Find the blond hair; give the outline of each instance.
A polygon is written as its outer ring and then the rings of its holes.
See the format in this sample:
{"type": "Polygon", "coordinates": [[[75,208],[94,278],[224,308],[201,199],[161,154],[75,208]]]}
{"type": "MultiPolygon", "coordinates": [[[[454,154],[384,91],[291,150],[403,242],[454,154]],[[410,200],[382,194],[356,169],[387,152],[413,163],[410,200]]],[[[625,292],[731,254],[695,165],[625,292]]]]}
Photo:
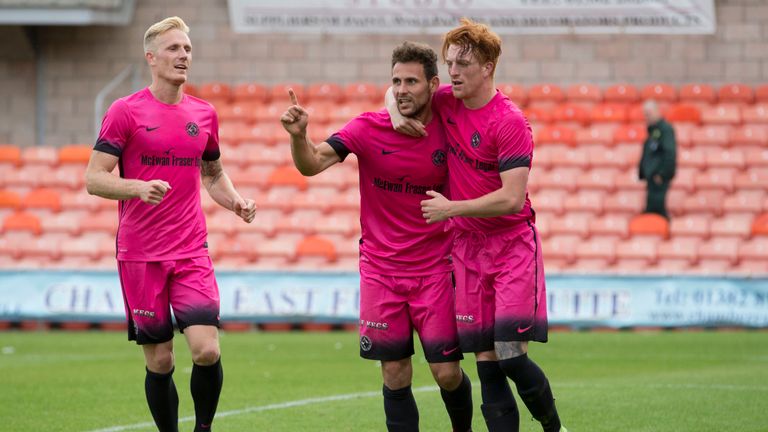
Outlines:
{"type": "Polygon", "coordinates": [[[156,38],[161,34],[171,30],[177,29],[189,34],[189,28],[182,19],[177,16],[173,16],[164,19],[150,26],[145,33],[144,38],[144,51],[147,52],[151,51],[151,46],[156,38]]]}
{"type": "Polygon", "coordinates": [[[490,62],[494,64],[493,69],[494,73],[501,51],[501,38],[486,25],[475,22],[467,18],[460,19],[460,26],[446,33],[442,49],[442,56],[445,61],[449,45],[455,45],[459,47],[461,55],[472,53],[481,65],[490,62]]]}

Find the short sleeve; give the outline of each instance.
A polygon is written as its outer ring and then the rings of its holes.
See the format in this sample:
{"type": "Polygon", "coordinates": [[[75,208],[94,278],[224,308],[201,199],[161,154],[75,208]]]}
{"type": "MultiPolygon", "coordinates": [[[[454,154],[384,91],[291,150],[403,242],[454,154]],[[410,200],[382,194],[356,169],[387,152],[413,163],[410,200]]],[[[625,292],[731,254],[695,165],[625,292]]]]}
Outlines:
{"type": "Polygon", "coordinates": [[[446,84],[439,86],[438,90],[433,94],[432,101],[432,111],[445,118],[450,108],[456,101],[452,92],[451,85],[446,84]]]}
{"type": "Polygon", "coordinates": [[[104,116],[99,134],[94,149],[109,154],[120,157],[133,131],[133,120],[126,102],[122,100],[116,100],[110,107],[104,116]]]}
{"type": "Polygon", "coordinates": [[[211,108],[211,120],[210,131],[204,152],[203,153],[202,160],[209,161],[215,161],[220,158],[219,135],[219,130],[218,117],[215,110],[211,108]]]}
{"type": "Polygon", "coordinates": [[[361,148],[361,139],[364,135],[364,123],[359,116],[349,122],[341,129],[330,137],[326,141],[335,151],[342,161],[351,153],[359,155],[361,148]]]}
{"type": "Polygon", "coordinates": [[[533,140],[530,126],[520,112],[512,112],[501,119],[498,125],[497,134],[498,157],[499,173],[512,169],[520,167],[531,167],[533,148],[533,140]]]}

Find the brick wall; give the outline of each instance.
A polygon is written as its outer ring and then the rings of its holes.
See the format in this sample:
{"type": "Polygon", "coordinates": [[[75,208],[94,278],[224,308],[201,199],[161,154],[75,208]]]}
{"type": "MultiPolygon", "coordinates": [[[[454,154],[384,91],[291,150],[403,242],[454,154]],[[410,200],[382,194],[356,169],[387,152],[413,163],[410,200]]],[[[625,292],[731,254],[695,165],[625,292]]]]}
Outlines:
{"type": "MultiPolygon", "coordinates": [[[[147,26],[167,16],[178,14],[190,25],[195,58],[191,71],[192,83],[220,81],[232,84],[253,81],[271,84],[284,81],[312,82],[325,80],[344,83],[354,81],[386,82],[389,77],[389,57],[394,46],[406,39],[421,40],[439,49],[439,36],[343,35],[236,35],[230,29],[225,0],[167,0],[163,2],[139,0],[133,23],[124,27],[48,27],[40,31],[41,46],[47,61],[47,100],[46,143],[57,145],[76,142],[92,142],[93,101],[99,89],[127,65],[134,64],[143,67],[143,84],[149,81],[142,58],[142,37],[147,26]]],[[[505,36],[503,53],[497,72],[497,81],[523,83],[554,82],[564,85],[579,82],[590,82],[604,85],[617,82],[640,84],[655,82],[683,83],[704,82],[715,84],[738,81],[754,84],[768,82],[768,2],[761,0],[717,0],[717,34],[701,36],[638,36],[616,35],[550,36],[505,36]]],[[[8,49],[0,49],[0,117],[0,142],[34,144],[34,60],[15,58],[8,49]]],[[[113,99],[129,92],[128,86],[122,86],[109,97],[113,99]]]]}

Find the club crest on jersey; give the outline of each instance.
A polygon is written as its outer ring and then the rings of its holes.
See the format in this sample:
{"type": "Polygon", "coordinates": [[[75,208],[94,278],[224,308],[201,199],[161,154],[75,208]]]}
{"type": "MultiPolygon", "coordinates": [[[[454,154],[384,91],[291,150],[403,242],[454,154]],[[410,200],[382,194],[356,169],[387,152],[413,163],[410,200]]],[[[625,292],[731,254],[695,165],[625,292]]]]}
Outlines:
{"type": "Polygon", "coordinates": [[[479,146],[481,142],[481,137],[478,131],[475,131],[472,136],[471,139],[471,146],[474,148],[480,147],[479,146]]]}
{"type": "Polygon", "coordinates": [[[432,155],[432,161],[434,165],[440,167],[440,166],[444,166],[446,162],[446,153],[442,150],[435,150],[432,155]]]}
{"type": "Polygon", "coordinates": [[[364,335],[360,338],[360,346],[362,350],[366,352],[371,350],[372,346],[372,342],[369,337],[368,337],[364,335]]]}
{"type": "Polygon", "coordinates": [[[190,122],[186,124],[186,132],[187,132],[189,136],[193,137],[197,136],[199,132],[199,128],[197,124],[193,122],[190,122]]]}

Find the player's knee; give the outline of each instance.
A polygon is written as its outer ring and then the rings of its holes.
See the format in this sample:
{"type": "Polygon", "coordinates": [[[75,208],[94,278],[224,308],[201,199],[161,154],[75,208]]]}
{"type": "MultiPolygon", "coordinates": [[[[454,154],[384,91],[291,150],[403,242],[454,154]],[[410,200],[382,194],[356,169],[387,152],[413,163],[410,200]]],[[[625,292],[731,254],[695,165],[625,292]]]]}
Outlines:
{"type": "Polygon", "coordinates": [[[146,358],[147,365],[146,365],[149,370],[156,373],[164,374],[168,373],[173,369],[174,365],[174,359],[172,351],[156,351],[150,356],[146,358]]]}
{"type": "Polygon", "coordinates": [[[217,344],[208,344],[193,351],[192,355],[192,359],[195,364],[203,366],[207,366],[215,364],[218,360],[220,356],[220,350],[217,344]]]}
{"type": "Polygon", "coordinates": [[[412,376],[412,366],[409,359],[406,359],[398,361],[386,361],[382,362],[382,372],[384,383],[388,388],[395,390],[409,386],[411,384],[412,376]]]}
{"type": "Polygon", "coordinates": [[[463,374],[460,367],[449,362],[448,364],[442,364],[438,367],[432,367],[432,373],[434,378],[439,387],[446,390],[451,391],[458,387],[460,385],[463,378],[463,374]]]}

